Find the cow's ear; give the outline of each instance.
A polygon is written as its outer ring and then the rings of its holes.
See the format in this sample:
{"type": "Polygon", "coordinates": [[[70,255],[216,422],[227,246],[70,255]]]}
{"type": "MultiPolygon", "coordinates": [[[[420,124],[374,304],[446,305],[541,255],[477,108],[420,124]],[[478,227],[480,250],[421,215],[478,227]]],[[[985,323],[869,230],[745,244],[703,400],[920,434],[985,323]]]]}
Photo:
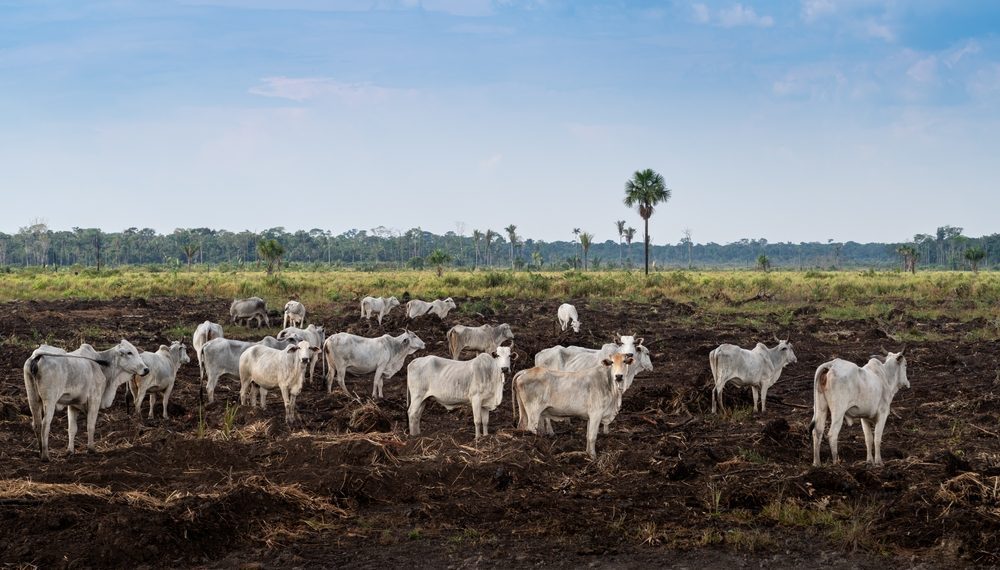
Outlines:
{"type": "Polygon", "coordinates": [[[636,345],[640,345],[643,343],[644,339],[645,338],[641,337],[637,339],[635,343],[636,345]]]}
{"type": "Polygon", "coordinates": [[[286,349],[287,352],[295,352],[299,350],[299,346],[296,344],[290,344],[286,349]]]}
{"type": "Polygon", "coordinates": [[[519,356],[518,353],[514,352],[512,352],[510,356],[510,358],[512,361],[517,360],[519,356]]]}
{"type": "Polygon", "coordinates": [[[612,360],[606,358],[601,361],[601,362],[604,366],[608,367],[612,366],[613,362],[612,360]]]}
{"type": "Polygon", "coordinates": [[[634,362],[634,358],[630,356],[624,360],[624,363],[627,365],[632,365],[634,362]]]}
{"type": "Polygon", "coordinates": [[[318,347],[310,346],[310,350],[313,352],[319,352],[320,349],[318,347]]]}

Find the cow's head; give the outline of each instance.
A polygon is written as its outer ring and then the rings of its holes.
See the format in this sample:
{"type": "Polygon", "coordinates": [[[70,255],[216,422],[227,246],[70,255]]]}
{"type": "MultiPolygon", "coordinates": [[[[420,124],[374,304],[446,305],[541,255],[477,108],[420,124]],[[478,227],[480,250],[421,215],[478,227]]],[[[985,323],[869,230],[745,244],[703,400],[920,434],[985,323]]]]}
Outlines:
{"type": "Polygon", "coordinates": [[[499,346],[493,354],[497,364],[504,374],[509,374],[512,365],[512,361],[516,360],[518,356],[517,353],[513,352],[513,343],[509,346],[499,346]]]}
{"type": "Polygon", "coordinates": [[[571,323],[572,328],[575,333],[579,333],[580,332],[581,322],[577,319],[573,319],[571,323]]]}
{"type": "Polygon", "coordinates": [[[497,327],[498,334],[501,342],[505,340],[514,338],[510,325],[505,322],[497,327]]]}
{"type": "Polygon", "coordinates": [[[181,364],[185,364],[191,361],[187,351],[187,346],[178,341],[173,341],[168,349],[172,357],[181,364]]]}
{"type": "Polygon", "coordinates": [[[408,353],[412,354],[414,351],[425,349],[425,343],[413,332],[404,329],[404,335],[403,342],[408,348],[408,353]]]}
{"type": "Polygon", "coordinates": [[[387,304],[387,308],[392,308],[398,306],[400,303],[398,299],[394,296],[392,296],[387,299],[386,304],[387,304]]]}
{"type": "Polygon", "coordinates": [[[620,387],[623,385],[628,367],[634,363],[634,358],[630,355],[619,352],[611,355],[600,362],[606,367],[609,367],[611,376],[615,383],[620,387]]]}
{"type": "Polygon", "coordinates": [[[651,355],[649,349],[641,344],[637,346],[637,352],[635,358],[637,367],[638,365],[640,371],[653,371],[653,366],[651,360],[651,355]]]}
{"type": "Polygon", "coordinates": [[[298,358],[297,362],[304,367],[308,366],[309,363],[314,355],[318,353],[320,349],[318,347],[310,346],[308,342],[304,340],[301,340],[286,347],[284,352],[298,358]]]}
{"type": "Polygon", "coordinates": [[[910,383],[907,376],[906,367],[906,361],[904,356],[905,348],[897,353],[889,352],[886,357],[886,364],[888,365],[894,362],[898,365],[897,378],[898,384],[906,388],[910,388],[910,383]]]}
{"type": "Polygon", "coordinates": [[[149,369],[139,355],[138,350],[128,341],[123,339],[115,349],[115,359],[119,368],[134,375],[145,376],[149,373],[149,369]]]}
{"type": "Polygon", "coordinates": [[[444,300],[444,305],[450,309],[454,309],[456,308],[456,304],[451,297],[449,297],[444,300]]]}
{"type": "Polygon", "coordinates": [[[797,358],[793,350],[792,343],[788,340],[780,340],[776,348],[781,356],[786,365],[789,364],[793,364],[797,362],[797,358]]]}
{"type": "Polygon", "coordinates": [[[636,346],[641,345],[644,339],[640,337],[637,340],[634,335],[622,336],[616,334],[614,342],[619,345],[619,352],[623,354],[634,355],[636,352],[636,346]]]}

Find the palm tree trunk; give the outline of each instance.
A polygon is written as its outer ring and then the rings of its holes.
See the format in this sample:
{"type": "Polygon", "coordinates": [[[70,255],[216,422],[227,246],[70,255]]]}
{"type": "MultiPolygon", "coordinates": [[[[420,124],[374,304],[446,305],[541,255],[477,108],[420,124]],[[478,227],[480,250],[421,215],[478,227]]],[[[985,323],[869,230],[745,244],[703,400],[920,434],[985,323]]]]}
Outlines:
{"type": "Polygon", "coordinates": [[[648,216],[644,220],[644,239],[645,261],[645,275],[649,275],[649,246],[648,223],[648,216]]]}

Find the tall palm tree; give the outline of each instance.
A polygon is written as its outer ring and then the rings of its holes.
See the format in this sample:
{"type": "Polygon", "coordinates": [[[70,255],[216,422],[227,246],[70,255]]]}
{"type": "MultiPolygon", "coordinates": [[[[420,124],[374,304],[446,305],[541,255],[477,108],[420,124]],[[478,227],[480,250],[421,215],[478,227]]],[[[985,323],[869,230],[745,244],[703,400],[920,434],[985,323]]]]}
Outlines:
{"type": "Polygon", "coordinates": [[[969,262],[974,273],[978,273],[978,265],[986,256],[986,252],[981,248],[976,245],[965,250],[964,256],[969,262]]]}
{"type": "Polygon", "coordinates": [[[193,242],[188,242],[182,246],[182,251],[186,258],[188,270],[190,271],[193,259],[196,256],[200,249],[200,245],[193,242]]]}
{"type": "Polygon", "coordinates": [[[503,229],[507,232],[510,243],[510,261],[512,271],[514,268],[514,247],[517,239],[516,230],[516,225],[512,224],[503,229]]]}
{"type": "Polygon", "coordinates": [[[258,242],[257,247],[258,256],[266,262],[266,271],[267,275],[272,275],[276,267],[280,267],[281,259],[285,252],[284,247],[274,239],[266,239],[258,242]]]}
{"type": "Polygon", "coordinates": [[[632,178],[625,183],[625,195],[624,204],[628,207],[636,206],[640,216],[644,221],[645,274],[648,275],[649,269],[649,231],[648,227],[649,219],[654,214],[654,209],[657,204],[667,202],[671,196],[671,190],[666,188],[663,176],[651,169],[645,169],[634,173],[632,178]]]}
{"type": "Polygon", "coordinates": [[[589,250],[592,244],[593,234],[586,232],[582,232],[579,237],[581,243],[581,247],[583,251],[583,260],[584,270],[587,271],[588,261],[588,256],[589,250]]]}
{"type": "Polygon", "coordinates": [[[615,222],[617,231],[619,236],[620,254],[619,264],[621,265],[623,262],[623,250],[622,239],[624,235],[626,227],[626,220],[619,220],[615,222]]]}
{"type": "MultiPolygon", "coordinates": [[[[579,236],[581,232],[581,228],[573,228],[572,233],[574,234],[574,238],[578,241],[579,241],[579,236]]],[[[581,245],[581,252],[582,250],[582,243],[581,245]]]]}
{"type": "Polygon", "coordinates": [[[632,227],[627,227],[623,233],[627,245],[630,251],[630,260],[631,258],[631,244],[635,238],[636,229],[632,227]]]}
{"type": "Polygon", "coordinates": [[[478,268],[478,266],[480,255],[480,242],[483,238],[483,234],[480,230],[476,229],[471,233],[474,241],[475,249],[475,256],[474,269],[478,268]]]}
{"type": "Polygon", "coordinates": [[[484,242],[486,250],[486,265],[491,267],[492,261],[492,256],[491,252],[493,240],[496,235],[492,229],[488,229],[485,234],[484,242]]]}

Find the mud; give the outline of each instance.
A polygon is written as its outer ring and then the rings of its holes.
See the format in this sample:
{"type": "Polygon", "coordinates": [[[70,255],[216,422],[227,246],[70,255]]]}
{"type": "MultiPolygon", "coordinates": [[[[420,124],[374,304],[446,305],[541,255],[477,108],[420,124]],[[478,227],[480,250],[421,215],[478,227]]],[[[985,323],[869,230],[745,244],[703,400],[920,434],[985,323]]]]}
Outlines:
{"type": "MultiPolygon", "coordinates": [[[[734,565],[880,567],[890,564],[935,567],[1000,564],[1000,408],[997,342],[971,340],[987,322],[917,321],[904,301],[887,321],[824,321],[811,306],[797,311],[790,325],[772,317],[712,314],[667,300],[646,304],[575,300],[585,327],[579,334],[557,332],[554,314],[559,302],[499,300],[478,313],[453,312],[443,323],[431,315],[407,323],[397,308],[380,327],[360,320],[353,301],[310,307],[310,317],[331,332],[344,331],[373,336],[410,327],[428,344],[423,354],[446,355],[445,333],[451,325],[509,322],[515,330],[516,369],[529,365],[536,351],[558,343],[599,346],[617,332],[642,336],[651,349],[655,371],[640,374],[609,434],[599,436],[597,461],[585,458],[583,422],[560,423],[553,438],[513,430],[509,394],[491,417],[492,435],[475,441],[471,412],[428,405],[419,439],[405,435],[404,370],[385,383],[385,400],[371,402],[371,377],[347,377],[356,400],[311,384],[298,399],[302,425],[291,431],[284,423],[279,397],[272,395],[267,410],[237,407],[238,383],[223,380],[212,405],[200,403],[196,355],[179,373],[167,420],[135,416],[121,397],[98,418],[97,453],[66,454],[65,414],[56,415],[50,442],[54,461],[40,462],[25,401],[21,369],[26,356],[41,342],[73,348],[86,341],[102,349],[123,337],[148,351],[191,331],[205,318],[227,324],[229,301],[224,299],[123,298],[112,301],[9,302],[0,307],[0,563],[60,567],[226,566],[365,567],[401,563],[415,566],[622,567],[734,565]],[[824,467],[811,468],[812,374],[818,364],[835,356],[862,362],[882,348],[899,349],[887,334],[919,329],[927,340],[908,345],[910,389],[898,393],[883,441],[884,468],[867,467],[861,426],[845,427],[839,443],[843,464],[832,467],[824,444],[824,467]],[[711,415],[707,353],[723,341],[748,346],[776,335],[792,340],[798,358],[769,394],[767,412],[750,414],[750,390],[726,388],[727,414],[711,415]]],[[[254,339],[278,331],[226,327],[228,337],[254,339]]],[[[82,423],[76,449],[85,448],[82,423]]]]}

